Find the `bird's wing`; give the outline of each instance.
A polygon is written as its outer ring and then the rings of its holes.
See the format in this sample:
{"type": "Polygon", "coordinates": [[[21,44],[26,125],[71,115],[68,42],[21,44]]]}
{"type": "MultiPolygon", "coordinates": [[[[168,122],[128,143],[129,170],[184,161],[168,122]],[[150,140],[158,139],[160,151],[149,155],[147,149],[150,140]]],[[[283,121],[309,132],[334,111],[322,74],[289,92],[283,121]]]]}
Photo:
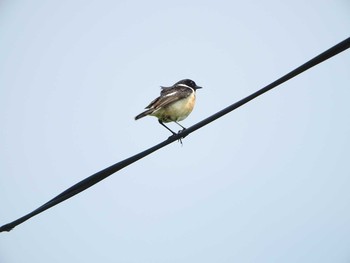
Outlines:
{"type": "Polygon", "coordinates": [[[177,89],[176,88],[172,86],[168,87],[161,86],[161,96],[165,96],[165,95],[173,92],[177,89]]]}
{"type": "Polygon", "coordinates": [[[184,87],[175,87],[177,88],[170,87],[168,88],[162,87],[161,96],[152,101],[146,108],[147,109],[152,109],[150,108],[156,109],[170,105],[170,104],[187,97],[193,92],[190,88],[184,87]]]}

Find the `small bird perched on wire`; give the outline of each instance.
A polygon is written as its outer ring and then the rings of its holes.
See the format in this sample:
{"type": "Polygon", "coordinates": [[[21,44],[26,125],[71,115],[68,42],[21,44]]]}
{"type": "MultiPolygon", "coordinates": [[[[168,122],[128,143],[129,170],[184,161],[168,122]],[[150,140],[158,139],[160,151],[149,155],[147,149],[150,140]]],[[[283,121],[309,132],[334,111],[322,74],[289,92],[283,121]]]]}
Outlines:
{"type": "Polygon", "coordinates": [[[172,86],[166,87],[161,86],[161,92],[159,97],[155,99],[147,106],[145,111],[135,117],[135,120],[137,120],[148,115],[157,117],[159,123],[167,129],[174,135],[177,134],[168,127],[163,123],[174,122],[180,126],[183,130],[186,128],[177,122],[184,120],[193,110],[195,104],[196,94],[196,90],[202,88],[202,87],[196,85],[194,81],[189,79],[185,79],[179,81],[172,86]]]}

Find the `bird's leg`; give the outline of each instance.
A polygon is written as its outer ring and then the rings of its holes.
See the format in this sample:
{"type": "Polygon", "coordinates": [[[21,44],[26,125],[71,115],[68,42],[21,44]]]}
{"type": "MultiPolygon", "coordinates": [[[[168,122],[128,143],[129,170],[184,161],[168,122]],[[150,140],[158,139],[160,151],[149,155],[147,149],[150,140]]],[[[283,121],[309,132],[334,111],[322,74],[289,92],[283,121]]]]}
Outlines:
{"type": "MultiPolygon", "coordinates": [[[[158,120],[159,123],[173,134],[173,135],[169,137],[171,137],[175,135],[178,135],[174,132],[168,127],[160,120],[158,120]]],[[[180,137],[179,141],[181,144],[182,146],[182,141],[180,137]]]]}
{"type": "MultiPolygon", "coordinates": [[[[181,133],[183,131],[187,129],[179,123],[175,121],[176,125],[177,123],[181,128],[182,126],[182,130],[181,130],[177,133],[181,133]]],[[[184,138],[188,135],[186,135],[181,138],[184,138]]]]}
{"type": "Polygon", "coordinates": [[[184,131],[186,128],[176,121],[173,121],[180,126],[184,131]]]}
{"type": "Polygon", "coordinates": [[[168,130],[174,135],[176,135],[176,133],[174,132],[169,128],[160,120],[158,120],[159,123],[168,130]]]}

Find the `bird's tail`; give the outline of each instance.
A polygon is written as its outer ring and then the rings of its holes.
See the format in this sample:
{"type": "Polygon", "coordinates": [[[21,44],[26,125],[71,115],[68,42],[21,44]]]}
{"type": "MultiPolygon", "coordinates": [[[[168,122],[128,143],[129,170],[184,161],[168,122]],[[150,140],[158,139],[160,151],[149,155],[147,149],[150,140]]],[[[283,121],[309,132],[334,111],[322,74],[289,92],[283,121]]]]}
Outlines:
{"type": "Polygon", "coordinates": [[[149,109],[141,113],[135,117],[135,120],[137,120],[150,114],[155,110],[153,109],[149,109]]]}

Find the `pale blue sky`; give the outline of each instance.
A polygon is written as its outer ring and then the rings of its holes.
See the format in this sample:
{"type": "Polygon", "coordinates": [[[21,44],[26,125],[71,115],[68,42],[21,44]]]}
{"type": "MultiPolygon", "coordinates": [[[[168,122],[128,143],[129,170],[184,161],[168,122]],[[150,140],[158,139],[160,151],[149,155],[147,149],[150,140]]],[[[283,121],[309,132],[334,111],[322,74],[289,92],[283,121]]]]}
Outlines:
{"type": "MultiPolygon", "coordinates": [[[[65,1],[5,1],[0,3],[0,225],[5,224],[31,211],[80,180],[110,165],[166,139],[170,134],[151,117],[136,121],[132,118],[160,93],[159,85],[170,85],[183,78],[191,78],[204,88],[197,93],[197,104],[193,112],[182,124],[187,127],[259,89],[349,36],[350,30],[350,5],[348,0],[324,1],[65,1]]],[[[185,138],[183,147],[175,143],[132,165],[83,193],[31,219],[10,232],[0,234],[0,262],[8,263],[27,262],[339,262],[350,262],[350,170],[349,166],[350,146],[350,52],[346,51],[185,138]]]]}

